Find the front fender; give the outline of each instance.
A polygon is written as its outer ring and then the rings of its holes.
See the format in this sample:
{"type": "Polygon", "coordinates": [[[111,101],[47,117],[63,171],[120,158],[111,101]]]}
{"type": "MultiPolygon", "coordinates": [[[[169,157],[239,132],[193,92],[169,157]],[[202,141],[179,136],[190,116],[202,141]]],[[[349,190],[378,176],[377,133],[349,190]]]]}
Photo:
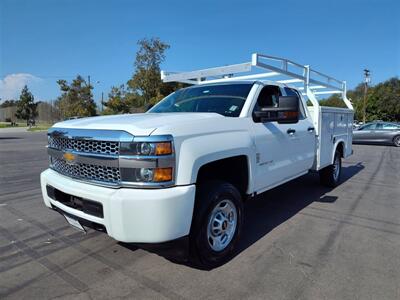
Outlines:
{"type": "Polygon", "coordinates": [[[187,138],[180,142],[179,149],[179,159],[178,159],[176,183],[179,185],[192,184],[196,182],[198,172],[201,167],[207,163],[222,159],[241,155],[245,155],[248,159],[249,181],[251,184],[251,173],[252,175],[251,167],[253,163],[251,159],[252,157],[251,152],[254,146],[250,137],[247,131],[234,131],[232,132],[225,132],[196,136],[187,138]]]}

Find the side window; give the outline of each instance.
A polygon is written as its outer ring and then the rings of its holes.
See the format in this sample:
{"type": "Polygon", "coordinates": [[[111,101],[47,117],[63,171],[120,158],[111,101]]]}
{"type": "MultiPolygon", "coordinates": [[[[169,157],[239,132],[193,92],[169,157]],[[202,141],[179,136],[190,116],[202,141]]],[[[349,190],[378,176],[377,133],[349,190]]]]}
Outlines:
{"type": "Polygon", "coordinates": [[[284,89],[288,97],[289,96],[297,96],[298,98],[298,95],[296,91],[290,88],[286,87],[284,89]]]}
{"type": "MultiPolygon", "coordinates": [[[[299,100],[301,99],[301,95],[299,94],[297,90],[291,88],[285,87],[284,89],[286,93],[287,96],[295,96],[299,98],[299,100]]],[[[302,101],[299,101],[299,105],[300,113],[299,119],[301,120],[306,118],[306,116],[302,101]]]]}
{"type": "Polygon", "coordinates": [[[376,123],[376,128],[374,129],[381,130],[383,129],[383,124],[379,123],[377,125],[376,123]]]}
{"type": "Polygon", "coordinates": [[[396,129],[400,129],[400,126],[399,125],[391,124],[383,124],[383,129],[388,130],[396,129]]]}
{"type": "Polygon", "coordinates": [[[278,106],[279,96],[281,96],[281,92],[279,87],[270,85],[263,87],[258,97],[257,102],[255,106],[254,111],[258,110],[263,107],[276,107],[278,106]]]}
{"type": "Polygon", "coordinates": [[[369,124],[367,125],[363,126],[358,130],[374,130],[376,128],[376,124],[369,124]]]}

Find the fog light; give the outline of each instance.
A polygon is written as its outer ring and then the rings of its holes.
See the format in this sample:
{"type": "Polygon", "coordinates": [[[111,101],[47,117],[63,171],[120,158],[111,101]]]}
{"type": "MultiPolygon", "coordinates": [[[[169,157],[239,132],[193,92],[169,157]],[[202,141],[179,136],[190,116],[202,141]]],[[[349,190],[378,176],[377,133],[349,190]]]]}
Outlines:
{"type": "Polygon", "coordinates": [[[145,168],[140,168],[142,169],[138,169],[137,179],[139,179],[136,181],[149,182],[153,180],[153,176],[154,174],[153,169],[145,168]]]}

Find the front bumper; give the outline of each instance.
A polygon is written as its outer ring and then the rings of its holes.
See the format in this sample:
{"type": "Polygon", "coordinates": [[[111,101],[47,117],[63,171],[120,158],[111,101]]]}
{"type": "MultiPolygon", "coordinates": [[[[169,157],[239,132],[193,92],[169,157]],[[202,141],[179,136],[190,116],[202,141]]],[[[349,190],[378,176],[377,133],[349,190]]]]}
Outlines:
{"type": "Polygon", "coordinates": [[[124,188],[116,189],[97,186],[76,181],[49,169],[41,173],[41,187],[45,205],[51,208],[56,207],[65,212],[88,221],[100,224],[104,226],[109,236],[121,242],[154,243],[159,243],[176,239],[189,234],[193,212],[195,193],[195,185],[181,186],[162,189],[140,189],[124,188]],[[94,216],[70,207],[50,198],[47,193],[47,184],[67,194],[101,203],[103,210],[103,218],[94,216]]]}

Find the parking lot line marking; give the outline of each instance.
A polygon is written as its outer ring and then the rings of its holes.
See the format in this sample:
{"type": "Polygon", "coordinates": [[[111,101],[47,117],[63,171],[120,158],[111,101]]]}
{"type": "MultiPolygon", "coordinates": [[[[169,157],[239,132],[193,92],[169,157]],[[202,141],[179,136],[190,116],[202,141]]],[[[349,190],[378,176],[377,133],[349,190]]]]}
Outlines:
{"type": "Polygon", "coordinates": [[[30,189],[25,189],[21,191],[21,189],[17,190],[19,191],[14,191],[0,194],[0,200],[1,200],[10,196],[11,196],[14,198],[21,194],[23,195],[27,194],[28,195],[32,195],[32,192],[35,191],[39,191],[39,193],[34,193],[37,194],[41,194],[41,190],[39,186],[38,188],[30,189]]]}
{"type": "MultiPolygon", "coordinates": [[[[322,246],[318,248],[316,255],[320,258],[320,262],[318,266],[315,266],[310,275],[312,277],[317,277],[322,271],[324,267],[322,261],[324,260],[323,258],[329,257],[330,251],[340,235],[343,229],[347,225],[356,225],[351,222],[349,215],[350,215],[354,212],[361,202],[364,195],[371,187],[370,183],[372,182],[380,170],[383,162],[386,156],[387,148],[380,153],[379,161],[376,166],[374,170],[368,178],[365,183],[365,187],[362,191],[352,203],[349,209],[343,219],[340,220],[332,219],[337,222],[337,223],[334,229],[330,231],[322,246]]],[[[305,286],[303,281],[293,289],[290,296],[294,299],[302,298],[306,293],[310,286],[305,286]]],[[[357,225],[365,228],[377,230],[382,232],[391,233],[399,235],[399,233],[375,228],[373,227],[362,225],[357,225]]],[[[328,219],[325,217],[316,216],[305,212],[299,212],[299,214],[305,215],[309,215],[313,217],[319,217],[323,219],[328,219]]]]}
{"type": "MultiPolygon", "coordinates": [[[[344,214],[354,218],[356,218],[368,221],[384,224],[396,226],[400,226],[400,223],[398,223],[387,221],[377,219],[369,217],[354,215],[356,214],[344,214]]],[[[314,210],[323,211],[343,216],[343,213],[339,211],[331,210],[323,208],[312,207],[310,206],[306,208],[314,210]]]]}
{"type": "Polygon", "coordinates": [[[167,298],[172,299],[186,299],[178,294],[161,285],[160,283],[138,273],[130,270],[125,269],[125,267],[114,262],[89,249],[86,248],[78,243],[75,244],[71,243],[71,239],[62,235],[59,233],[53,230],[44,224],[31,218],[23,213],[12,207],[6,207],[9,211],[18,217],[22,218],[33,225],[49,233],[49,234],[65,243],[66,246],[70,246],[79,251],[83,254],[87,255],[94,259],[132,279],[146,287],[158,293],[167,298]]]}
{"type": "Polygon", "coordinates": [[[383,233],[387,233],[395,235],[400,235],[400,232],[393,231],[384,229],[377,228],[372,226],[359,224],[358,224],[345,219],[347,219],[345,216],[343,219],[339,219],[325,216],[319,216],[317,215],[304,212],[299,212],[299,214],[307,216],[321,219],[326,220],[333,221],[338,223],[342,223],[348,225],[356,226],[372,230],[383,233]]]}
{"type": "MultiPolygon", "coordinates": [[[[17,239],[17,237],[13,235],[10,231],[1,226],[0,227],[0,234],[4,236],[9,242],[15,241],[14,245],[22,252],[43,266],[51,272],[57,275],[67,283],[77,290],[81,292],[88,290],[88,286],[77,278],[71,274],[64,270],[62,268],[45,257],[41,258],[39,253],[31,248],[26,244],[17,239]]],[[[8,296],[7,292],[5,296],[8,296]]]]}
{"type": "MultiPolygon", "coordinates": [[[[44,246],[40,247],[37,245],[30,247],[38,253],[38,258],[42,258],[57,252],[60,250],[65,249],[65,243],[57,239],[60,243],[59,247],[53,248],[46,250],[40,251],[38,250],[44,246]]],[[[13,261],[20,256],[21,256],[21,252],[17,251],[6,256],[0,257],[0,262],[6,262],[13,261]]],[[[12,270],[12,269],[25,264],[29,263],[31,261],[25,261],[23,262],[16,263],[6,266],[0,266],[0,273],[6,271],[12,270]]],[[[13,248],[15,243],[5,245],[0,248],[0,252],[4,252],[13,248]]],[[[92,238],[97,236],[101,233],[94,231],[92,231],[86,235],[86,238],[92,238]]],[[[78,241],[71,241],[70,246],[81,242],[77,240],[78,241]]],[[[24,240],[19,240],[26,244],[28,239],[24,240]]],[[[70,264],[76,263],[76,260],[70,264]]]]}

